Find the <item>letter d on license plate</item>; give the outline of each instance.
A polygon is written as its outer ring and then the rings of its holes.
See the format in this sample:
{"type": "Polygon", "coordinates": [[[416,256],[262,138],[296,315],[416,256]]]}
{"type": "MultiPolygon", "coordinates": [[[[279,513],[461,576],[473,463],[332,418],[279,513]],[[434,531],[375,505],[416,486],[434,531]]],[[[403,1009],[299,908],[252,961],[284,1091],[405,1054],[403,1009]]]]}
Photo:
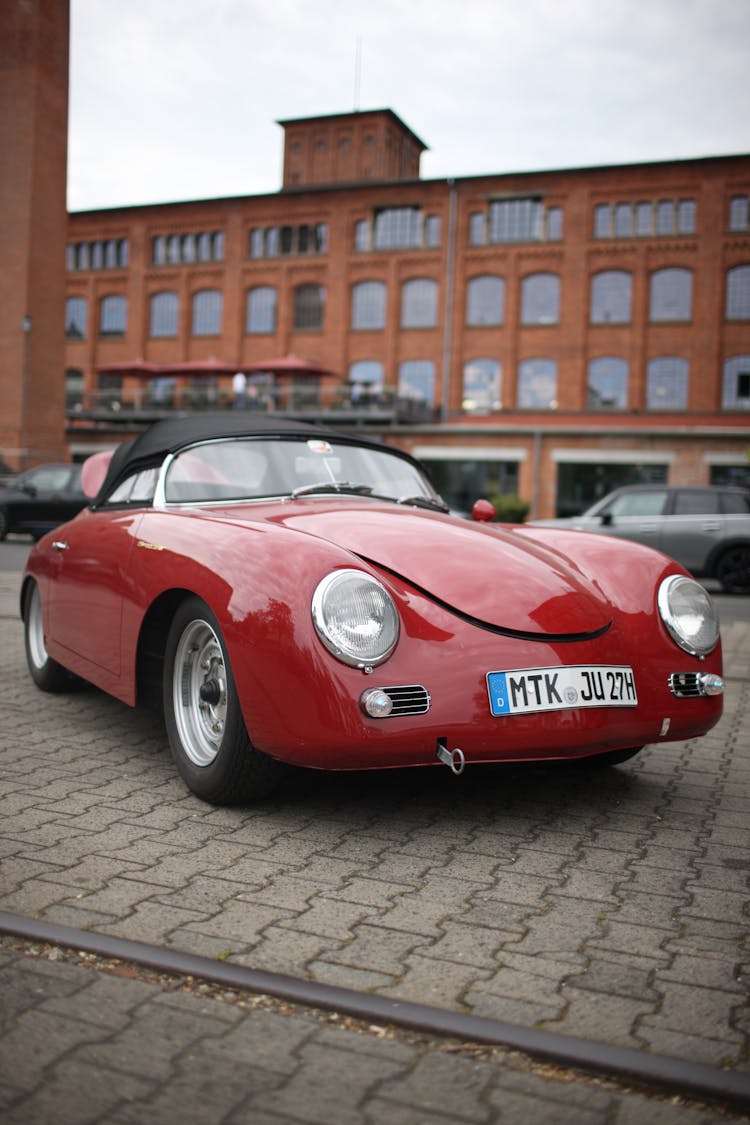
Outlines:
{"type": "Polygon", "coordinates": [[[637,706],[637,694],[632,668],[628,666],[570,666],[566,667],[525,669],[491,672],[486,675],[491,714],[497,716],[575,708],[604,706],[629,707],[637,706]]]}

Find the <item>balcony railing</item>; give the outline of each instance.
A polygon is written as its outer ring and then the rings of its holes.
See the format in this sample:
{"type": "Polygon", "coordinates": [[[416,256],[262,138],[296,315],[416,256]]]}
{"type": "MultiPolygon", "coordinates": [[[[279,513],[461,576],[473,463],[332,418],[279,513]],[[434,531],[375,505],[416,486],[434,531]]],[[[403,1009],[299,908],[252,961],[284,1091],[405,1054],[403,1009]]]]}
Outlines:
{"type": "Polygon", "coordinates": [[[392,389],[345,385],[308,387],[278,385],[272,388],[246,392],[243,403],[235,402],[231,392],[214,388],[161,388],[139,387],[118,391],[110,390],[88,391],[67,398],[66,415],[69,425],[78,423],[139,424],[180,413],[244,410],[248,413],[274,413],[284,416],[313,421],[325,420],[327,424],[339,423],[373,425],[428,422],[436,417],[435,406],[421,399],[398,394],[392,389]]]}

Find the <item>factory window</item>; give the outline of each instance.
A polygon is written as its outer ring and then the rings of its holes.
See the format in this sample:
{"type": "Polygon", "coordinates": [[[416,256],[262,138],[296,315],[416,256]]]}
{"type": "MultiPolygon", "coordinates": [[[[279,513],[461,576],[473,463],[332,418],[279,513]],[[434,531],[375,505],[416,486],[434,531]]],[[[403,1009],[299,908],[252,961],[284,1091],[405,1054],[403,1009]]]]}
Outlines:
{"type": "Polygon", "coordinates": [[[247,297],[246,331],[250,334],[259,334],[275,332],[276,325],[277,290],[270,286],[260,286],[249,291],[247,297]]]}
{"type": "Polygon", "coordinates": [[[692,314],[692,271],[682,268],[669,268],[656,271],[651,275],[650,292],[650,318],[652,322],[683,322],[690,321],[692,314]]]}
{"type": "Polygon", "coordinates": [[[127,298],[122,295],[107,295],[100,301],[100,318],[99,331],[101,336],[124,336],[127,329],[127,298]]]}
{"type": "Polygon", "coordinates": [[[502,278],[492,275],[483,275],[471,279],[467,286],[466,323],[470,326],[497,326],[502,325],[504,317],[504,305],[505,283],[502,278]]]}
{"type": "Polygon", "coordinates": [[[592,324],[621,324],[630,323],[631,317],[632,285],[631,275],[624,271],[603,271],[594,275],[591,280],[591,303],[590,320],[592,324]]]}
{"type": "Polygon", "coordinates": [[[557,275],[549,273],[537,273],[523,278],[521,289],[521,323],[526,326],[535,325],[550,325],[559,323],[560,289],[560,280],[557,275]]]}
{"type": "Polygon", "coordinates": [[[379,281],[365,281],[354,285],[352,291],[352,329],[376,330],[385,328],[386,310],[386,285],[379,281]]]}

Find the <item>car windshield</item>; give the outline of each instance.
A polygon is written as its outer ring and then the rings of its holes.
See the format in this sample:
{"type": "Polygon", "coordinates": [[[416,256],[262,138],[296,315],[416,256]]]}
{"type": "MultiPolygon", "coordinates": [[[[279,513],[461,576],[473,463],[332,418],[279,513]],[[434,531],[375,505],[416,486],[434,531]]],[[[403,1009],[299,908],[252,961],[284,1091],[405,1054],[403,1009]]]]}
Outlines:
{"type": "Polygon", "coordinates": [[[176,454],[167,469],[164,495],[167,503],[221,502],[284,496],[308,496],[317,493],[345,493],[370,496],[408,503],[444,506],[426,478],[409,461],[383,450],[315,438],[306,440],[242,438],[202,443],[176,454]]]}

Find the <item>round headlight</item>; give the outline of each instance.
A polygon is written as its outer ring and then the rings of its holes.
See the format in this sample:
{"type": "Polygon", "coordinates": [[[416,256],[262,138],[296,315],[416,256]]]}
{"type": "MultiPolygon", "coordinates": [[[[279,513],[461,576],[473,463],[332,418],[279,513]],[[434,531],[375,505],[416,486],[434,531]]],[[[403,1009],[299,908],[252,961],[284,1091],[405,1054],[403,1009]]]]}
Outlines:
{"type": "Polygon", "coordinates": [[[670,635],[681,648],[692,655],[703,657],[715,648],[719,639],[719,621],[713,602],[703,586],[687,576],[674,575],[661,582],[658,594],[658,605],[661,616],[670,635]]]}
{"type": "Polygon", "coordinates": [[[375,666],[386,660],[394,650],[399,636],[399,616],[391,596],[379,581],[364,572],[356,570],[340,570],[327,575],[317,586],[312,601],[312,616],[315,628],[322,642],[330,652],[344,663],[357,667],[375,666]]]}

